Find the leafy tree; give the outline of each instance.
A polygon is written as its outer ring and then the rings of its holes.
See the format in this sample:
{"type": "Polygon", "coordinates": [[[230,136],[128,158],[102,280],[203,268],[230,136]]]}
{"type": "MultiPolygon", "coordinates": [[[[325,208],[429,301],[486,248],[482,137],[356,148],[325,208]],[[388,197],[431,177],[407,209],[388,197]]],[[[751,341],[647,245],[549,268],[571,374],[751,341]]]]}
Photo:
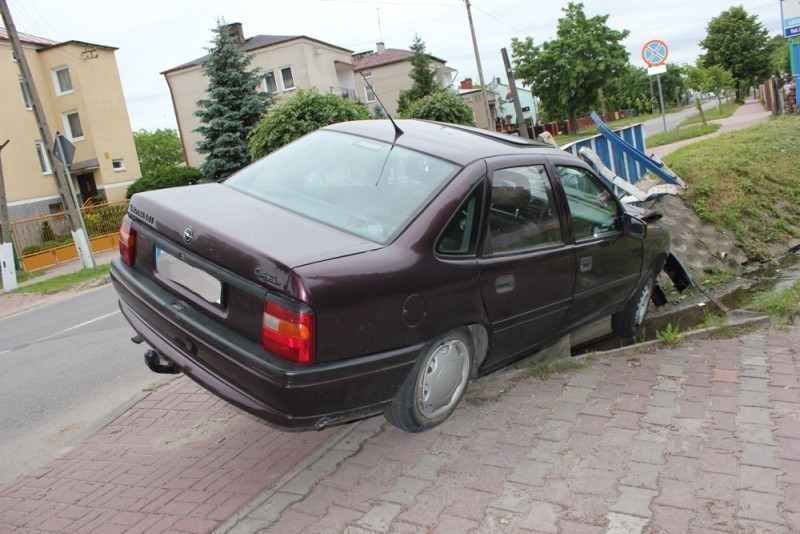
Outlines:
{"type": "Polygon", "coordinates": [[[257,123],[271,101],[270,93],[259,91],[261,80],[258,69],[248,70],[252,57],[241,52],[226,26],[220,21],[214,31],[213,47],[209,49],[210,55],[202,65],[203,74],[209,78],[208,98],[197,102],[199,108],[195,113],[203,125],[196,129],[204,138],[198,145],[198,152],[208,155],[201,167],[204,175],[210,180],[223,179],[250,162],[246,136],[257,123]]]}
{"type": "Polygon", "coordinates": [[[682,69],[685,75],[684,82],[685,86],[695,92],[695,101],[704,127],[707,123],[706,117],[702,107],[701,98],[702,94],[709,91],[709,86],[711,82],[708,70],[702,66],[702,62],[698,61],[697,65],[685,65],[682,69]]]}
{"type": "Polygon", "coordinates": [[[416,101],[441,90],[436,80],[436,72],[430,69],[430,57],[426,52],[426,48],[424,43],[419,36],[415,36],[414,41],[410,48],[415,53],[408,59],[412,64],[412,71],[408,74],[413,81],[412,88],[400,91],[398,102],[398,113],[402,114],[416,101]]]}
{"type": "Polygon", "coordinates": [[[607,81],[603,88],[603,92],[606,104],[605,112],[612,112],[619,108],[635,109],[638,113],[652,113],[652,103],[650,97],[650,81],[646,69],[627,64],[624,70],[617,76],[607,81]]]}
{"type": "Polygon", "coordinates": [[[162,167],[153,174],[144,175],[129,186],[126,192],[126,198],[130,198],[133,194],[146,191],[190,185],[203,181],[204,177],[202,171],[198,169],[190,167],[162,167]]]}
{"type": "Polygon", "coordinates": [[[141,129],[133,134],[134,141],[141,169],[142,175],[149,175],[155,173],[158,169],[173,167],[184,162],[184,156],[181,141],[176,131],[172,129],[158,129],[151,131],[141,129]]]}
{"type": "Polygon", "coordinates": [[[790,58],[789,41],[779,34],[778,34],[769,39],[768,46],[771,49],[770,58],[771,73],[780,77],[791,71],[790,58]]]}
{"type": "Polygon", "coordinates": [[[772,50],[768,45],[768,32],[754,14],[749,16],[742,6],[735,6],[715,17],[708,24],[706,37],[699,45],[707,51],[703,61],[707,67],[717,65],[730,72],[736,84],[737,98],[742,99],[745,88],[752,82],[770,75],[770,55],[772,50]]]}
{"type": "Polygon", "coordinates": [[[366,106],[360,103],[345,99],[338,95],[332,94],[321,95],[313,89],[308,91],[298,90],[296,96],[284,100],[271,108],[251,133],[248,142],[249,151],[253,159],[260,158],[300,137],[329,124],[353,120],[362,120],[370,118],[366,106]]]}
{"type": "Polygon", "coordinates": [[[416,118],[456,124],[475,126],[475,121],[473,111],[468,104],[457,95],[450,91],[440,91],[419,100],[414,101],[406,111],[400,115],[403,118],[416,118]]]}
{"type": "Polygon", "coordinates": [[[563,10],[565,16],[559,20],[556,39],[545,42],[540,46],[534,46],[531,36],[522,41],[516,38],[512,40],[512,51],[517,79],[532,87],[534,93],[540,97],[544,108],[549,117],[569,116],[572,131],[576,131],[578,114],[588,113],[597,102],[598,92],[608,80],[624,72],[628,61],[628,54],[621,42],[630,33],[626,30],[616,31],[606,25],[608,15],[587,18],[583,11],[583,4],[570,2],[563,10]]]}
{"type": "Polygon", "coordinates": [[[721,115],[722,113],[722,101],[721,96],[724,91],[728,89],[733,88],[735,84],[731,73],[717,65],[707,68],[708,78],[708,90],[716,94],[721,115]]]}

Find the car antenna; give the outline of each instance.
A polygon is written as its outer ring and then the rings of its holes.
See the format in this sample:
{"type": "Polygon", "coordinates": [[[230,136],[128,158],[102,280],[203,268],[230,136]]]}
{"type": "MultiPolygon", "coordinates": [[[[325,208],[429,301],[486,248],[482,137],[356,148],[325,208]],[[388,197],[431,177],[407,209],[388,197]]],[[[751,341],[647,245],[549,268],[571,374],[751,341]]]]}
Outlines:
{"type": "Polygon", "coordinates": [[[372,92],[373,94],[393,125],[395,131],[395,135],[394,142],[404,133],[399,127],[382,103],[375,90],[366,77],[363,72],[360,73],[366,84],[372,92]]]}

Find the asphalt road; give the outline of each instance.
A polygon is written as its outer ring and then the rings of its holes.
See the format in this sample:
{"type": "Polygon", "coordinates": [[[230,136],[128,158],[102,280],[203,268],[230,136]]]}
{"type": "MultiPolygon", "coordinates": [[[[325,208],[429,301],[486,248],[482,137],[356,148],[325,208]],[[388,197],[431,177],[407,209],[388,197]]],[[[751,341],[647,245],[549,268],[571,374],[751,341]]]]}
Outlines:
{"type": "MultiPolygon", "coordinates": [[[[666,113],[665,117],[666,119],[667,131],[675,130],[683,121],[698,114],[696,107],[692,106],[673,113],[666,113]]],[[[643,122],[643,128],[646,136],[649,137],[653,135],[664,133],[664,122],[661,116],[643,122]]],[[[712,109],[716,109],[717,103],[716,98],[703,102],[703,109],[707,112],[712,109]]],[[[714,117],[709,117],[707,113],[707,119],[711,119],[714,117]]]]}
{"type": "Polygon", "coordinates": [[[69,298],[0,320],[0,458],[0,485],[54,458],[111,420],[147,390],[169,378],[154,374],[145,367],[142,357],[146,345],[136,345],[129,341],[134,333],[118,310],[115,294],[110,284],[69,298]]]}

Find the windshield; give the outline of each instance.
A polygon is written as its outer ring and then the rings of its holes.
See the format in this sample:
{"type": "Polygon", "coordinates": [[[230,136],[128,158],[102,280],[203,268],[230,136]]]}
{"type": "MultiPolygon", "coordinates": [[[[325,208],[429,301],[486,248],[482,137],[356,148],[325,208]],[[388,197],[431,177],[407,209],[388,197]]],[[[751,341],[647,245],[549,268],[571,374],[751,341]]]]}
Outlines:
{"type": "Polygon", "coordinates": [[[229,187],[328,225],[385,245],[403,230],[457,172],[458,167],[450,163],[390,144],[331,131],[318,131],[280,149],[237,173],[224,183],[229,187]]]}

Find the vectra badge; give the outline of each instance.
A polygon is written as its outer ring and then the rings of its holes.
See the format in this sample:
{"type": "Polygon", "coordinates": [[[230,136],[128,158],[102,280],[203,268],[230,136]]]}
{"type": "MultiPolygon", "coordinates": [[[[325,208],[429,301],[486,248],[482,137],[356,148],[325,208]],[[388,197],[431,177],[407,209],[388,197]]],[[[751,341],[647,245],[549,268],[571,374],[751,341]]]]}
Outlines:
{"type": "Polygon", "coordinates": [[[192,227],[187,227],[184,231],[183,235],[183,239],[185,243],[189,243],[193,240],[194,236],[194,231],[192,227]]]}

